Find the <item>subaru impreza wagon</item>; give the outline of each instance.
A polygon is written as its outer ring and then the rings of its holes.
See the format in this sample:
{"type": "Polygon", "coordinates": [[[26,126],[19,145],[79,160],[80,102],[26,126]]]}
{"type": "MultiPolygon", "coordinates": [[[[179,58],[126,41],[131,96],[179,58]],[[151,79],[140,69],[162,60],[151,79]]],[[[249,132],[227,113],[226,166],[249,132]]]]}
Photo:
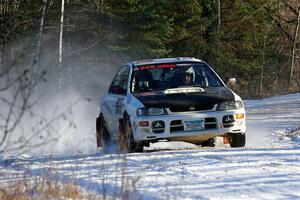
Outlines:
{"type": "Polygon", "coordinates": [[[96,120],[97,140],[97,147],[107,147],[114,142],[119,142],[121,147],[125,149],[129,152],[135,152],[142,151],[144,146],[149,146],[149,142],[156,142],[161,140],[190,142],[201,145],[208,144],[218,136],[224,137],[231,147],[245,147],[246,133],[245,112],[243,103],[240,97],[231,90],[227,86],[212,68],[202,60],[193,58],[167,58],[165,59],[157,59],[137,61],[128,63],[121,67],[119,71],[113,80],[108,90],[101,100],[100,107],[100,113],[96,120]]]}

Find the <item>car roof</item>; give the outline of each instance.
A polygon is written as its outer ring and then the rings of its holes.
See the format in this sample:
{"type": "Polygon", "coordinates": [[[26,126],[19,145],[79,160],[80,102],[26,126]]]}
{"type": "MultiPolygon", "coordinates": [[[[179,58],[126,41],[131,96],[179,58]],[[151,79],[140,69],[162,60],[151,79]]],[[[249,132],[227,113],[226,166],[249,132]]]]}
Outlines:
{"type": "Polygon", "coordinates": [[[168,58],[154,59],[140,60],[129,63],[132,66],[137,66],[153,64],[161,64],[166,63],[183,62],[203,62],[202,60],[194,58],[195,57],[178,57],[176,58],[168,58]]]}

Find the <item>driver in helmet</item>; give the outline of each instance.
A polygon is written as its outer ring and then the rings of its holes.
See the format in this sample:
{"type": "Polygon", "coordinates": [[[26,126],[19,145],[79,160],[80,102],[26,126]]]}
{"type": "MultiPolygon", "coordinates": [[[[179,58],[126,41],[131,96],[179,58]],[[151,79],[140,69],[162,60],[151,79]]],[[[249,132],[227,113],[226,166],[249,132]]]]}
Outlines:
{"type": "Polygon", "coordinates": [[[184,72],[186,73],[183,73],[181,77],[181,81],[183,84],[184,85],[192,85],[193,83],[193,73],[189,72],[184,72]]]}

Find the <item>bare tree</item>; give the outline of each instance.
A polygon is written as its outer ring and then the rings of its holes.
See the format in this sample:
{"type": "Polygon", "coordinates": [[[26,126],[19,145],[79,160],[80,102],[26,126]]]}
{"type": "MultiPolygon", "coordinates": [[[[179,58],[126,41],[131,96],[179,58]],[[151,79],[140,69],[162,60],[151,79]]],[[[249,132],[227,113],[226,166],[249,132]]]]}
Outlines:
{"type": "Polygon", "coordinates": [[[0,65],[1,63],[0,69],[0,73],[3,74],[4,68],[5,65],[6,67],[6,61],[11,59],[10,58],[10,53],[12,53],[6,49],[9,49],[7,45],[7,41],[14,32],[15,29],[22,24],[28,23],[25,21],[21,23],[16,23],[16,14],[19,9],[20,4],[20,0],[16,0],[12,1],[8,0],[1,0],[0,3],[0,48],[1,46],[0,53],[0,65]]]}
{"type": "Polygon", "coordinates": [[[218,57],[220,56],[216,56],[219,54],[220,43],[221,25],[221,0],[214,0],[214,13],[213,11],[214,18],[214,22],[212,26],[212,37],[211,35],[212,45],[213,47],[210,52],[210,57],[211,61],[209,62],[215,62],[215,68],[217,68],[218,64],[218,57]]]}
{"type": "Polygon", "coordinates": [[[297,21],[295,30],[293,40],[292,54],[291,61],[291,65],[289,81],[289,86],[290,90],[292,88],[293,78],[293,73],[295,65],[295,58],[296,46],[298,39],[298,35],[300,23],[300,4],[298,1],[297,8],[297,21]]]}
{"type": "Polygon", "coordinates": [[[264,74],[265,58],[266,43],[267,41],[267,33],[264,38],[264,41],[262,53],[262,62],[260,74],[260,80],[259,91],[259,95],[262,96],[263,94],[263,80],[264,74]]]}
{"type": "Polygon", "coordinates": [[[217,15],[216,13],[217,18],[216,16],[217,20],[217,33],[220,33],[221,23],[221,0],[216,0],[216,6],[217,10],[216,8],[217,12],[216,11],[217,15]]]}
{"type": "MultiPolygon", "coordinates": [[[[264,37],[264,39],[263,46],[261,52],[262,56],[262,60],[260,74],[259,92],[259,95],[262,96],[263,96],[263,88],[264,74],[266,55],[266,49],[267,41],[269,34],[272,30],[272,28],[274,24],[274,19],[271,24],[267,27],[264,37]]],[[[260,43],[257,39],[257,43],[259,44],[260,43]]]]}
{"type": "Polygon", "coordinates": [[[294,71],[295,67],[295,60],[299,58],[296,56],[296,52],[300,47],[298,40],[300,21],[300,5],[299,1],[291,0],[281,0],[280,2],[282,6],[281,5],[281,10],[276,15],[272,16],[273,20],[279,29],[285,36],[285,37],[291,45],[292,44],[291,50],[289,53],[285,54],[290,57],[290,69],[288,81],[288,88],[289,90],[293,90],[294,71]]]}
{"type": "MultiPolygon", "coordinates": [[[[0,152],[12,150],[29,148],[43,144],[46,141],[42,140],[35,142],[31,142],[40,136],[42,129],[33,127],[29,133],[21,125],[25,115],[27,119],[38,120],[42,126],[49,124],[49,122],[41,116],[37,115],[32,112],[32,108],[37,102],[31,98],[34,93],[34,90],[39,83],[44,78],[45,72],[37,69],[39,61],[44,26],[44,22],[46,14],[47,0],[44,0],[41,8],[39,29],[34,45],[18,45],[19,52],[12,52],[12,59],[8,60],[6,58],[7,44],[10,44],[9,37],[15,28],[16,30],[16,26],[12,21],[19,9],[20,1],[16,0],[12,1],[5,1],[0,3],[1,19],[6,20],[1,29],[1,41],[2,51],[1,56],[0,89],[0,152]],[[22,53],[30,51],[33,53],[31,54],[22,53]],[[32,50],[29,49],[33,46],[32,50]]],[[[29,124],[32,122],[28,121],[26,122],[29,124]]]]}

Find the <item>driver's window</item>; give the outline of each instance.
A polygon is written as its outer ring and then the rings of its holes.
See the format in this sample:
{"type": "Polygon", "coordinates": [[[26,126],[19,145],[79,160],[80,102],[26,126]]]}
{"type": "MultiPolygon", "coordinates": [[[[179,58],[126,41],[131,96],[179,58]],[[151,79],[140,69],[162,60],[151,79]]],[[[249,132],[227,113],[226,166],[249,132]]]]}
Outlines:
{"type": "Polygon", "coordinates": [[[129,74],[129,68],[127,67],[123,67],[118,73],[112,83],[109,90],[110,93],[117,94],[125,95],[127,91],[128,78],[129,74]]]}

